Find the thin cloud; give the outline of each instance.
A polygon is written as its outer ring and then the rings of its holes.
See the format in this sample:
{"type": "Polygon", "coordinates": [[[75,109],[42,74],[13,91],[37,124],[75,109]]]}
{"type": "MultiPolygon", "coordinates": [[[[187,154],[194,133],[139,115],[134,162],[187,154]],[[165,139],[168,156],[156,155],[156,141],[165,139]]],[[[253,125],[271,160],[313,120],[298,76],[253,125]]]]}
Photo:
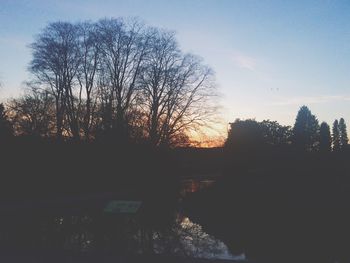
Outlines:
{"type": "Polygon", "coordinates": [[[238,53],[236,53],[235,55],[234,53],[232,60],[233,58],[234,63],[239,67],[243,69],[247,69],[251,71],[255,71],[256,69],[257,63],[256,59],[253,58],[249,56],[238,53]]]}
{"type": "Polygon", "coordinates": [[[350,101],[350,95],[332,95],[334,96],[328,95],[330,96],[324,95],[326,96],[317,96],[301,97],[297,97],[285,99],[280,100],[272,103],[272,105],[277,106],[300,105],[309,104],[318,104],[334,102],[349,101],[350,101]]]}

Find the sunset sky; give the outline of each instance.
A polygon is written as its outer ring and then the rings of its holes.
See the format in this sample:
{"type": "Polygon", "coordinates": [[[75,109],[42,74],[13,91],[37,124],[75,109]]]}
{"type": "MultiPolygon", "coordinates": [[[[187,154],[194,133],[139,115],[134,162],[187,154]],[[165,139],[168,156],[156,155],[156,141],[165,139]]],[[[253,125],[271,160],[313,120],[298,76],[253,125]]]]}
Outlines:
{"type": "Polygon", "coordinates": [[[2,85],[0,96],[2,101],[21,94],[21,83],[29,78],[26,68],[31,58],[29,46],[37,33],[50,22],[60,20],[67,21],[96,20],[106,17],[129,17],[137,16],[147,24],[176,31],[179,43],[183,50],[197,54],[216,71],[216,80],[219,89],[223,122],[232,121],[236,118],[254,118],[258,120],[269,119],[276,120],[283,124],[293,125],[297,109],[305,103],[319,119],[331,123],[336,118],[344,117],[350,124],[350,0],[333,1],[329,0],[308,1],[296,0],[287,1],[241,0],[179,0],[173,1],[143,0],[111,0],[107,1],[83,0],[0,0],[0,81],[2,85]]]}

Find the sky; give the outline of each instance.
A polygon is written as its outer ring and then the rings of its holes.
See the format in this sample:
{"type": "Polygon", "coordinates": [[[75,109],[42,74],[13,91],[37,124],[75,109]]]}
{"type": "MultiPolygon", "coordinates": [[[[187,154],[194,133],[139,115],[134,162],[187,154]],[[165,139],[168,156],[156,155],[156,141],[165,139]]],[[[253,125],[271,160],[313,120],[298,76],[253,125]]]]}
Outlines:
{"type": "Polygon", "coordinates": [[[18,96],[23,92],[23,82],[30,77],[26,69],[31,59],[31,52],[28,46],[48,23],[60,20],[73,22],[87,20],[96,21],[101,18],[120,17],[138,17],[148,25],[176,31],[178,41],[183,51],[193,53],[203,58],[204,63],[210,66],[215,72],[219,96],[220,110],[224,126],[238,118],[255,118],[259,121],[265,119],[276,120],[282,124],[293,125],[299,106],[307,105],[320,121],[326,121],[331,124],[336,118],[343,117],[350,122],[350,0],[319,0],[315,1],[303,0],[280,1],[258,0],[143,0],[98,0],[0,0],[0,81],[3,85],[0,89],[0,97],[2,101],[18,96]]]}

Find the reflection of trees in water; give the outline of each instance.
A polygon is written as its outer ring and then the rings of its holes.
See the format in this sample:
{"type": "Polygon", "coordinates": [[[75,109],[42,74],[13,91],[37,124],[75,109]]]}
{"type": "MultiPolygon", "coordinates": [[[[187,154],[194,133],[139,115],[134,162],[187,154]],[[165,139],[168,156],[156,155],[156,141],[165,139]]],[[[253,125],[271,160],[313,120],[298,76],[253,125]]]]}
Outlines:
{"type": "Polygon", "coordinates": [[[28,249],[32,244],[41,251],[53,251],[78,254],[96,251],[118,255],[149,254],[160,254],[189,257],[206,258],[231,258],[226,246],[220,241],[204,232],[201,226],[192,222],[186,217],[182,217],[178,216],[171,227],[160,230],[148,229],[140,226],[136,219],[129,216],[119,217],[107,217],[103,219],[95,216],[81,215],[83,216],[65,216],[42,218],[41,223],[34,223],[39,221],[34,218],[26,220],[18,220],[17,224],[11,224],[17,226],[21,225],[23,227],[8,228],[8,244],[11,248],[11,242],[17,250],[19,245],[24,249],[28,249]],[[28,229],[28,225],[33,226],[28,229]]]}
{"type": "MultiPolygon", "coordinates": [[[[190,221],[189,218],[185,217],[178,220],[177,221],[170,230],[161,233],[159,232],[154,235],[155,243],[155,253],[170,254],[188,257],[207,258],[230,258],[234,257],[229,253],[225,244],[204,232],[201,226],[190,221]]],[[[236,259],[245,259],[241,256],[236,259]]]]}
{"type": "Polygon", "coordinates": [[[34,249],[33,251],[51,252],[55,251],[59,254],[64,253],[72,253],[76,255],[90,254],[91,252],[104,253],[116,255],[155,254],[161,254],[186,257],[209,258],[231,258],[226,246],[220,241],[204,232],[201,226],[192,222],[186,217],[178,215],[171,225],[160,229],[156,229],[148,224],[142,224],[137,215],[110,215],[84,214],[86,215],[66,216],[30,216],[17,218],[16,220],[12,217],[2,218],[2,224],[7,226],[6,229],[2,229],[2,234],[1,247],[20,251],[30,249],[34,249]]]}

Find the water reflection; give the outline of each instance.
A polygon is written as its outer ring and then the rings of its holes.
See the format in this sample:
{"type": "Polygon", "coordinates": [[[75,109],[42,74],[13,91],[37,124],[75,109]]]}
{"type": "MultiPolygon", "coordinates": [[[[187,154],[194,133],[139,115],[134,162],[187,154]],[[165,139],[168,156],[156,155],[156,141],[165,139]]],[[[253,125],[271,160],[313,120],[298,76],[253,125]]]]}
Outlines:
{"type": "MultiPolygon", "coordinates": [[[[178,227],[174,232],[174,236],[178,239],[180,243],[180,247],[183,249],[186,256],[202,258],[240,260],[245,260],[246,258],[244,254],[238,255],[232,255],[229,251],[226,245],[221,241],[210,235],[205,232],[199,224],[194,223],[187,217],[180,214],[179,213],[177,221],[178,227]]],[[[193,193],[211,186],[215,181],[211,179],[202,178],[197,180],[191,179],[187,179],[182,181],[182,189],[181,193],[182,197],[186,197],[189,194],[193,193]]]]}
{"type": "Polygon", "coordinates": [[[179,224],[178,235],[179,235],[182,246],[185,250],[185,255],[198,258],[219,259],[245,260],[245,255],[232,255],[229,251],[226,245],[221,241],[203,231],[202,227],[198,224],[193,223],[188,217],[183,217],[179,224]]]}

